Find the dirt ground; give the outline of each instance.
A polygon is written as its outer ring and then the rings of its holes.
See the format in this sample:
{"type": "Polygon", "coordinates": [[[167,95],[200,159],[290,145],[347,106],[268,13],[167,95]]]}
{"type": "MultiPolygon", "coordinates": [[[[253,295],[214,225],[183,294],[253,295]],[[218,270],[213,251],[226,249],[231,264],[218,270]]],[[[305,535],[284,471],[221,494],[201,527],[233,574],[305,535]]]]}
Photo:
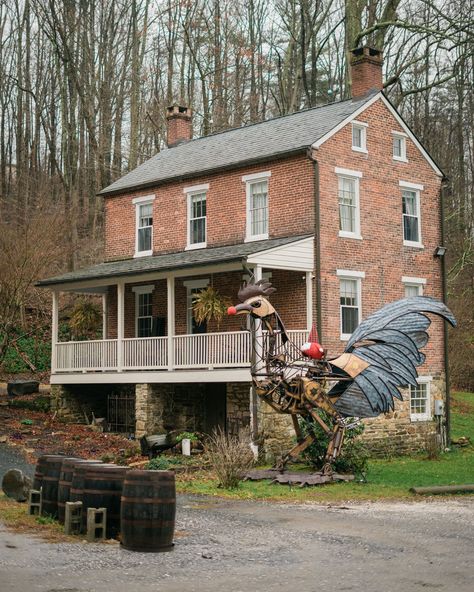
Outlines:
{"type": "Polygon", "coordinates": [[[0,528],[0,590],[7,592],[155,592],[223,592],[268,592],[276,590],[295,590],[299,592],[339,592],[351,590],[369,592],[411,592],[434,589],[452,592],[472,592],[474,585],[472,563],[474,544],[474,500],[468,498],[457,501],[408,504],[371,504],[328,507],[313,505],[283,505],[178,495],[177,532],[174,551],[166,553],[136,553],[122,549],[118,544],[49,543],[24,535],[14,534],[0,528]]]}

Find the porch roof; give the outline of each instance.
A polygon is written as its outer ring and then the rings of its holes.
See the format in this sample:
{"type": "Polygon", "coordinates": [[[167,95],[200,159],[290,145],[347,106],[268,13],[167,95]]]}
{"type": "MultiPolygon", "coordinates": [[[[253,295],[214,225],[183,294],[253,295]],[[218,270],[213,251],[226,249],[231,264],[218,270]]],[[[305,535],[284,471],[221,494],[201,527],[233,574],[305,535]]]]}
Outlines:
{"type": "MultiPolygon", "coordinates": [[[[70,272],[54,277],[41,280],[35,285],[43,287],[58,286],[64,285],[66,289],[69,284],[75,284],[88,281],[120,278],[157,272],[171,272],[183,269],[194,268],[208,265],[237,262],[259,263],[258,256],[266,254],[275,255],[278,248],[299,243],[307,249],[311,242],[311,234],[302,236],[277,238],[218,247],[176,252],[167,254],[101,263],[90,267],[70,272]]],[[[262,261],[263,265],[268,260],[264,257],[262,261]]],[[[308,262],[312,259],[312,255],[306,258],[308,262]]]]}

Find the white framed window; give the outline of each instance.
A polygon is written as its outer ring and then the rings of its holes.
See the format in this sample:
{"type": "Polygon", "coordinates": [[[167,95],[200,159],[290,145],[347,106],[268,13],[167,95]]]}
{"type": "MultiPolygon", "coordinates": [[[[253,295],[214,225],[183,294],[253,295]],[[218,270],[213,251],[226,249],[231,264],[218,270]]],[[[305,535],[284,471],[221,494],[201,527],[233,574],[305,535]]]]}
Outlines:
{"type": "Polygon", "coordinates": [[[365,277],[365,273],[356,271],[346,270],[337,270],[337,275],[339,278],[339,285],[340,325],[340,336],[341,340],[348,340],[361,321],[362,314],[361,305],[361,280],[365,277]]]}
{"type": "Polygon", "coordinates": [[[405,297],[419,296],[423,295],[423,288],[426,283],[426,279],[422,278],[403,276],[402,278],[402,282],[404,286],[405,297]]]}
{"type": "Polygon", "coordinates": [[[368,124],[361,122],[354,121],[352,124],[352,150],[359,152],[367,153],[367,130],[368,124]]]}
{"type": "Polygon", "coordinates": [[[417,381],[418,383],[416,387],[410,385],[409,389],[410,399],[410,419],[412,422],[417,421],[426,421],[431,420],[432,416],[431,411],[431,398],[430,389],[432,377],[418,377],[417,381]]]}
{"type": "Polygon", "coordinates": [[[207,234],[207,192],[209,185],[205,184],[186,188],[183,190],[187,197],[187,245],[186,249],[206,248],[207,234]]]}
{"type": "Polygon", "coordinates": [[[135,337],[151,337],[153,334],[153,297],[154,285],[148,285],[146,286],[137,286],[132,288],[132,290],[135,294],[135,337]]]}
{"type": "Polygon", "coordinates": [[[186,308],[187,316],[186,314],[187,334],[192,334],[206,332],[206,326],[198,326],[194,318],[192,307],[193,307],[193,296],[209,285],[209,279],[205,277],[205,279],[189,280],[184,281],[183,284],[186,289],[186,301],[187,303],[186,308]]]}
{"type": "Polygon", "coordinates": [[[143,196],[145,197],[136,198],[131,202],[135,205],[136,215],[136,229],[135,252],[135,257],[153,255],[153,202],[155,198],[154,196],[143,196]]]}
{"type": "Polygon", "coordinates": [[[362,175],[359,171],[353,171],[336,167],[335,170],[338,180],[339,229],[339,237],[361,239],[360,228],[360,195],[359,186],[362,175]]]}
{"type": "Polygon", "coordinates": [[[406,148],[406,144],[407,134],[400,132],[392,131],[392,150],[393,160],[404,162],[408,162],[406,148]]]}
{"type": "Polygon", "coordinates": [[[268,238],[269,218],[268,193],[269,179],[271,176],[271,171],[243,176],[242,179],[246,184],[247,221],[246,224],[246,241],[261,240],[268,238]]]}
{"type": "Polygon", "coordinates": [[[399,181],[402,197],[402,213],[403,235],[403,244],[409,246],[423,248],[421,236],[421,223],[420,200],[420,191],[424,189],[422,185],[399,181]]]}

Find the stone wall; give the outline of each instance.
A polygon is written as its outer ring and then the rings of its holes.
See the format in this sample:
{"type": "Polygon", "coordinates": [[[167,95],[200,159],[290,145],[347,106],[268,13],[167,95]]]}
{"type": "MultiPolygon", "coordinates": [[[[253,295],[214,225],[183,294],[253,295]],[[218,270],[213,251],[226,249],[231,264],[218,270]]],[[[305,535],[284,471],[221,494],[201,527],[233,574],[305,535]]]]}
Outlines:
{"type": "Polygon", "coordinates": [[[296,438],[290,414],[280,414],[275,411],[267,404],[259,398],[258,403],[258,419],[259,435],[260,453],[266,463],[273,463],[284,453],[288,452],[296,442],[296,438]]]}
{"type": "Polygon", "coordinates": [[[422,421],[411,421],[410,416],[410,401],[408,391],[403,391],[403,401],[396,401],[394,411],[376,418],[364,420],[365,429],[362,437],[372,456],[388,457],[419,452],[425,448],[428,439],[433,437],[437,432],[437,424],[434,418],[434,400],[445,398],[445,384],[443,376],[432,379],[430,386],[430,401],[432,420],[422,421]]]}
{"type": "Polygon", "coordinates": [[[242,428],[246,429],[250,428],[250,383],[227,383],[226,387],[227,421],[227,432],[231,435],[237,435],[242,428]]]}

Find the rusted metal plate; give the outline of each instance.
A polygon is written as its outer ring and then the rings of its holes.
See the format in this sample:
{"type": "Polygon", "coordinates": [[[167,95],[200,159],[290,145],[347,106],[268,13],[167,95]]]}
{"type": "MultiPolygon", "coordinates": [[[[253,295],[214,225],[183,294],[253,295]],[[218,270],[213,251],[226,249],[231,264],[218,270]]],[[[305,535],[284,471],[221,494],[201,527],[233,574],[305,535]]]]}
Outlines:
{"type": "Polygon", "coordinates": [[[245,474],[244,480],[261,480],[270,479],[274,483],[303,486],[321,485],[341,481],[350,481],[354,480],[354,475],[350,474],[342,474],[334,473],[330,475],[323,475],[322,473],[282,472],[277,469],[266,469],[260,470],[254,469],[245,474]]]}

